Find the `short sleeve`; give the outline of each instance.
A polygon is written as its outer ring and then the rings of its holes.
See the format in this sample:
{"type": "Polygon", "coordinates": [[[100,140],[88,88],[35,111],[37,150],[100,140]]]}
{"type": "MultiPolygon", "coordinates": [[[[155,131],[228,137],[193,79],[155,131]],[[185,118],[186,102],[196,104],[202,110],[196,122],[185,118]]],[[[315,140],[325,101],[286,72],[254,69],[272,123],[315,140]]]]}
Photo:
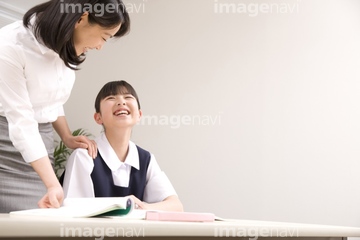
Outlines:
{"type": "Polygon", "coordinates": [[[144,201],[148,203],[153,203],[160,202],[167,198],[168,197],[173,195],[177,195],[175,190],[170,181],[166,175],[160,168],[153,154],[151,154],[151,159],[149,165],[149,167],[147,173],[147,183],[145,188],[144,197],[144,201]]]}
{"type": "Polygon", "coordinates": [[[74,150],[67,161],[65,170],[64,183],[63,181],[64,196],[65,198],[86,197],[95,197],[91,175],[94,165],[93,160],[88,154],[87,149],[78,149],[74,150]]]}

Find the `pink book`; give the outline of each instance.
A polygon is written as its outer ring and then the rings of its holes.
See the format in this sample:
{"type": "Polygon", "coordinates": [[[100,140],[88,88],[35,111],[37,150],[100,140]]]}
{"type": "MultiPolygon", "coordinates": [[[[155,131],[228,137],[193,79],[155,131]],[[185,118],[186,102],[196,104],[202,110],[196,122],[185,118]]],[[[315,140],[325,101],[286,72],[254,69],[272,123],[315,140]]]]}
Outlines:
{"type": "Polygon", "coordinates": [[[206,213],[186,212],[180,212],[160,211],[147,211],[146,214],[145,219],[147,220],[160,221],[172,221],[193,222],[213,222],[215,219],[215,215],[211,213],[206,213]]]}

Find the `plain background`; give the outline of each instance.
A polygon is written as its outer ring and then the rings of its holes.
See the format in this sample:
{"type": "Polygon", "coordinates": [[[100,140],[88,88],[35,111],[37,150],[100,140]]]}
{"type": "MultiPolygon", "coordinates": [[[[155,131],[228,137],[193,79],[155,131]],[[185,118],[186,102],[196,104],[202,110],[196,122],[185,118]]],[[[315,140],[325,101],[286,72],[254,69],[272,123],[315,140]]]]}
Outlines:
{"type": "MultiPolygon", "coordinates": [[[[86,60],[77,73],[77,79],[71,96],[65,107],[70,129],[84,128],[96,137],[102,129],[93,120],[95,95],[107,81],[123,79],[132,84],[138,92],[145,116],[151,116],[153,120],[143,122],[134,128],[133,139],[138,145],[151,151],[172,182],[187,211],[212,212],[221,217],[257,220],[294,222],[351,226],[360,227],[360,1],[354,0],[126,0],[127,6],[132,6],[131,13],[132,29],[130,34],[124,38],[106,43],[102,51],[89,52],[86,60]],[[272,7],[272,12],[264,10],[256,13],[256,5],[272,7]],[[229,11],[221,10],[219,6],[227,6],[229,11]],[[237,6],[235,12],[230,6],[237,6]]],[[[0,0],[24,9],[43,1],[27,0],[0,0]]]]}

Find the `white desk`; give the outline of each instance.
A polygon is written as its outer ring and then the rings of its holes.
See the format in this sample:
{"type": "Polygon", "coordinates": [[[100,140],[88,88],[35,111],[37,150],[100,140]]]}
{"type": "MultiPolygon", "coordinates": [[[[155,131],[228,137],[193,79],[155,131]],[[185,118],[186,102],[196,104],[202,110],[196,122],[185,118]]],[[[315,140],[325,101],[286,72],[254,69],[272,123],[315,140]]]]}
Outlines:
{"type": "Polygon", "coordinates": [[[144,220],[133,220],[98,218],[59,218],[16,216],[10,216],[7,214],[0,214],[0,238],[25,239],[64,239],[72,237],[92,237],[86,239],[106,239],[116,237],[146,237],[153,238],[161,236],[174,237],[178,239],[182,237],[196,237],[196,239],[207,239],[211,237],[221,238],[226,237],[238,237],[255,240],[259,238],[273,239],[280,238],[283,240],[290,238],[297,240],[303,239],[314,239],[318,240],[331,239],[339,240],[349,237],[360,237],[360,228],[318,225],[288,223],[255,221],[243,220],[235,220],[219,221],[207,223],[173,222],[148,221],[144,220]]]}

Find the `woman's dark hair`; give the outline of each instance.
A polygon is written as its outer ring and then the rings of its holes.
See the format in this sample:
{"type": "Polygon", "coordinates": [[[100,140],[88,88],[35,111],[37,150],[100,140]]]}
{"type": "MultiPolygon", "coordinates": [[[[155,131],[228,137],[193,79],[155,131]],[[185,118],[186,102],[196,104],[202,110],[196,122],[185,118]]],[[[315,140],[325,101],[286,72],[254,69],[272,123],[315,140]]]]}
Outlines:
{"type": "Polygon", "coordinates": [[[118,80],[120,81],[114,81],[106,83],[99,92],[96,98],[95,103],[95,109],[97,113],[100,113],[100,102],[105,98],[112,95],[123,94],[129,94],[135,97],[135,98],[137,102],[139,110],[140,108],[140,102],[137,94],[135,90],[130,84],[123,80],[118,80]]]}
{"type": "Polygon", "coordinates": [[[50,1],[37,5],[26,12],[23,18],[23,23],[25,27],[29,27],[32,23],[30,22],[33,16],[36,15],[36,20],[34,24],[34,34],[38,41],[40,41],[49,48],[56,52],[64,62],[66,66],[72,69],[76,69],[77,68],[71,65],[79,65],[85,60],[85,56],[77,56],[73,39],[73,33],[76,24],[84,12],[89,12],[88,18],[89,24],[97,24],[106,29],[111,29],[121,24],[121,27],[114,37],[123,37],[130,29],[130,17],[122,0],[50,0],[50,1]],[[102,7],[103,12],[94,11],[102,7]]]}

